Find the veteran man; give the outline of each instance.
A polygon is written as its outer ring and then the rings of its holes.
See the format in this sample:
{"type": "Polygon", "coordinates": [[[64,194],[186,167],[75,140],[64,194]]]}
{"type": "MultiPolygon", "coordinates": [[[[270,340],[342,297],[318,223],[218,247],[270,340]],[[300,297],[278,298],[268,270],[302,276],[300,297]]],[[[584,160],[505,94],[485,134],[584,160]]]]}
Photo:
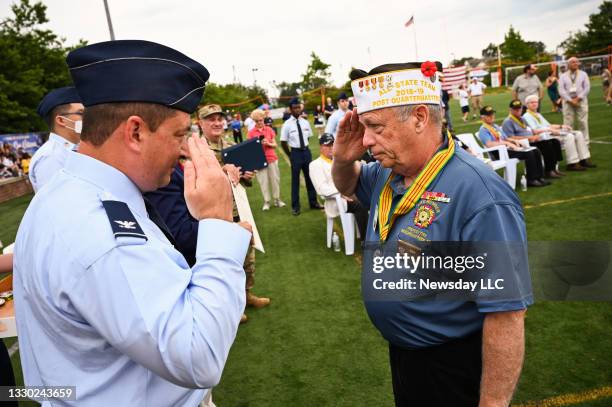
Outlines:
{"type": "MultiPolygon", "coordinates": [[[[348,113],[341,123],[334,146],[333,177],[338,190],[345,195],[355,194],[364,206],[371,208],[366,240],[388,250],[399,243],[418,244],[421,240],[467,242],[494,241],[525,241],[526,235],[523,212],[517,196],[505,182],[485,165],[461,149],[443,133],[440,103],[439,63],[384,64],[367,73],[361,70],[351,71],[352,86],[358,109],[348,113]],[[385,93],[365,87],[373,78],[383,78],[385,93]],[[358,161],[367,148],[377,161],[364,166],[358,161]],[[436,208],[432,213],[422,210],[431,206],[436,208]]],[[[388,342],[394,395],[396,406],[438,405],[467,406],[505,406],[509,404],[521,370],[524,351],[524,312],[532,301],[529,293],[517,301],[388,301],[364,300],[371,320],[388,342]]]]}
{"type": "Polygon", "coordinates": [[[232,192],[227,178],[205,142],[192,136],[188,141],[191,160],[185,163],[185,198],[191,215],[199,221],[195,266],[191,267],[163,232],[141,194],[167,185],[191,124],[190,115],[200,102],[209,74],[205,67],[176,50],[148,41],[124,40],[93,44],[71,51],[66,59],[72,78],[85,107],[79,152],[68,156],[63,170],[35,195],[20,225],[15,244],[14,292],[21,360],[26,386],[76,386],[76,401],[62,400],[62,405],[91,406],[125,405],[144,406],[196,406],[219,381],[245,305],[243,263],[252,234],[232,221],[232,192]]]}
{"type": "Polygon", "coordinates": [[[45,184],[62,168],[70,152],[75,150],[80,138],[84,109],[76,89],[72,86],[55,89],[48,93],[41,101],[37,109],[37,113],[48,125],[50,132],[48,140],[34,154],[30,164],[29,177],[35,193],[45,184]]]}
{"type": "Polygon", "coordinates": [[[531,95],[525,98],[526,111],[522,117],[528,127],[534,131],[543,131],[543,133],[556,138],[561,142],[566,154],[566,169],[571,170],[577,167],[590,168],[596,168],[596,165],[591,162],[591,156],[588,144],[582,132],[573,130],[571,126],[552,124],[538,111],[540,104],[540,98],[536,95],[531,95]]]}
{"type": "Polygon", "coordinates": [[[583,133],[587,146],[590,142],[588,120],[588,111],[589,109],[588,96],[590,92],[590,81],[587,73],[580,69],[580,61],[575,56],[568,59],[568,70],[562,74],[559,79],[559,93],[563,100],[563,113],[564,125],[579,129],[583,133]],[[574,127],[574,121],[577,121],[578,126],[574,127]]]}
{"type": "MultiPolygon", "coordinates": [[[[170,184],[155,191],[146,193],[146,198],[155,208],[177,242],[176,247],[184,256],[191,267],[196,261],[198,226],[199,221],[190,214],[184,195],[184,165],[180,161],[173,171],[170,184]]],[[[225,119],[221,107],[215,104],[208,104],[198,110],[198,124],[201,129],[206,140],[223,170],[234,184],[241,182],[246,186],[250,186],[254,173],[250,172],[241,173],[239,169],[231,164],[223,164],[221,151],[233,144],[223,139],[225,119]]],[[[270,302],[269,298],[256,296],[251,291],[254,285],[255,263],[255,249],[251,246],[244,262],[244,270],[246,274],[246,280],[245,285],[247,302],[247,306],[258,308],[266,307],[270,302]]],[[[233,218],[234,222],[240,222],[235,204],[233,210],[233,218]]],[[[183,160],[189,159],[189,151],[183,148],[181,152],[183,160]]],[[[247,315],[243,313],[240,322],[245,323],[248,319],[247,315]]]]}

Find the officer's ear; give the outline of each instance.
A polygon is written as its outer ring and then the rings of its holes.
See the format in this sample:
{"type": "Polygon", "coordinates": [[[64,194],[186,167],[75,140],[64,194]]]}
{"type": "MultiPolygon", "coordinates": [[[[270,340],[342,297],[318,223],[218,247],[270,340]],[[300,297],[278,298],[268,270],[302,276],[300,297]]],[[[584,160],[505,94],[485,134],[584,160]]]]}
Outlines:
{"type": "Polygon", "coordinates": [[[142,144],[146,135],[149,131],[148,127],[145,121],[139,116],[134,115],[127,118],[122,133],[123,139],[126,146],[131,150],[135,152],[140,152],[142,144]]]}

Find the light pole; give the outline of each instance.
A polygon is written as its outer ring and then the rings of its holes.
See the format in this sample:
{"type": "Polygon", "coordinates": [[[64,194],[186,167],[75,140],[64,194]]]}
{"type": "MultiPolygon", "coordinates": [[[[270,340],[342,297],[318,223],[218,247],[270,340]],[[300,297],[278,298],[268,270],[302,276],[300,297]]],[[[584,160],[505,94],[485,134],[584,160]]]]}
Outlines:
{"type": "Polygon", "coordinates": [[[104,2],[105,9],[107,21],[109,29],[111,40],[112,41],[116,40],[115,39],[114,31],[113,29],[112,22],[108,5],[107,0],[103,0],[104,2]]]}
{"type": "Polygon", "coordinates": [[[255,87],[257,85],[256,81],[256,77],[255,72],[259,71],[258,70],[258,68],[252,68],[253,76],[253,82],[255,87]]]}

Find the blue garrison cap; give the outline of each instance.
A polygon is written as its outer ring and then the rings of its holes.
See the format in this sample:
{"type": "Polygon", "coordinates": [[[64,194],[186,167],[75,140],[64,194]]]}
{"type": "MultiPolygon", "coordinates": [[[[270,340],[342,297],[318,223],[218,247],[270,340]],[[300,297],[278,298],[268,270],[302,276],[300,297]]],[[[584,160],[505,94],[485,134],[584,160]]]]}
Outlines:
{"type": "Polygon", "coordinates": [[[98,43],[79,48],[69,53],[67,57],[67,63],[75,85],[86,107],[104,103],[133,102],[155,103],[190,113],[194,112],[201,100],[209,73],[205,67],[183,54],[171,48],[152,42],[140,40],[119,40],[98,43]]]}
{"type": "Polygon", "coordinates": [[[82,103],[75,87],[69,86],[71,87],[64,87],[52,90],[43,97],[37,108],[37,112],[43,119],[56,107],[62,105],[73,103],[82,103]]]}
{"type": "Polygon", "coordinates": [[[338,100],[348,100],[348,97],[346,93],[345,92],[341,92],[338,97],[338,100]]]}
{"type": "Polygon", "coordinates": [[[288,105],[290,107],[294,105],[298,105],[301,104],[299,98],[295,97],[293,97],[290,101],[288,105]]]}

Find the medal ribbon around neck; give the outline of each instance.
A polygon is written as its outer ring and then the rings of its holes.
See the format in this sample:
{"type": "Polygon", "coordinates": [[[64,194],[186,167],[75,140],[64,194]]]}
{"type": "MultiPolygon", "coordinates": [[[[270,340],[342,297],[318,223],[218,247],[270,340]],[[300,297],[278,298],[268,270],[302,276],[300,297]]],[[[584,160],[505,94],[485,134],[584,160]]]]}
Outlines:
{"type": "Polygon", "coordinates": [[[332,164],[332,160],[322,154],[320,154],[321,159],[331,164],[332,164]]]}
{"type": "Polygon", "coordinates": [[[447,148],[438,152],[433,156],[422,170],[409,188],[403,195],[400,201],[391,214],[391,210],[393,195],[390,183],[393,177],[393,173],[390,174],[380,194],[378,209],[378,216],[380,228],[380,239],[383,244],[386,240],[395,220],[400,216],[404,215],[412,209],[420,199],[423,193],[447,163],[453,155],[455,151],[455,144],[453,138],[449,136],[447,148]]]}
{"type": "Polygon", "coordinates": [[[537,114],[534,114],[532,111],[528,110],[527,109],[527,113],[531,115],[537,122],[539,124],[541,124],[541,121],[537,114]]]}
{"type": "Polygon", "coordinates": [[[482,125],[492,134],[496,141],[500,141],[501,139],[501,134],[492,126],[484,122],[482,122],[482,125]]]}
{"type": "Polygon", "coordinates": [[[521,128],[525,129],[526,127],[526,126],[521,120],[517,119],[514,115],[510,114],[509,117],[512,120],[518,124],[521,128]]]}

